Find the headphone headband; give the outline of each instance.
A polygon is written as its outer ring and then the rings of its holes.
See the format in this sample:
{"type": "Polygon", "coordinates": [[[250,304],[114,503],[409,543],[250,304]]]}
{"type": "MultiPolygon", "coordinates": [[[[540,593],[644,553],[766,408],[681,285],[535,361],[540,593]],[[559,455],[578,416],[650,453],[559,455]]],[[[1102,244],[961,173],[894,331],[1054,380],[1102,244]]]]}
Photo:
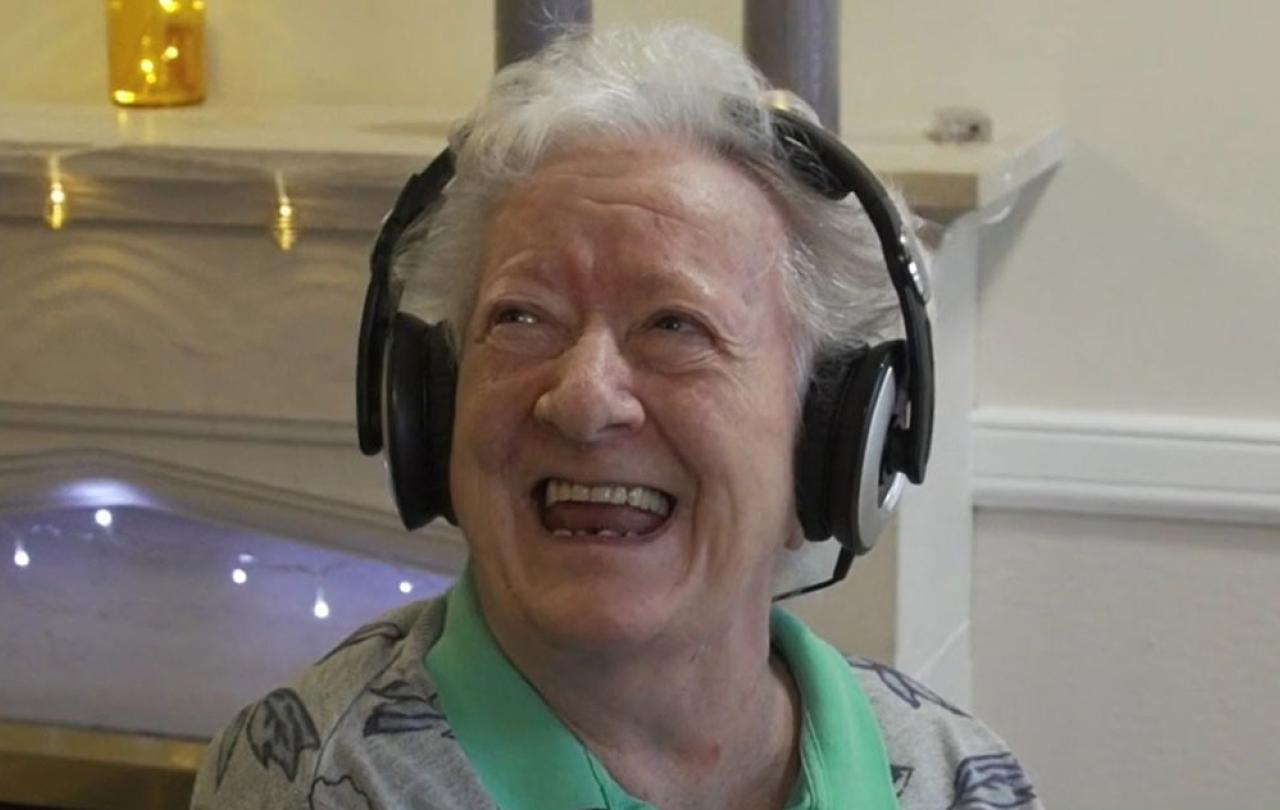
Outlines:
{"type": "Polygon", "coordinates": [[[896,207],[872,171],[849,149],[832,134],[789,110],[775,109],[773,113],[778,140],[793,171],[811,187],[831,199],[839,200],[852,193],[866,211],[880,242],[888,274],[897,296],[907,342],[907,371],[905,384],[910,410],[904,441],[890,443],[891,465],[917,484],[923,481],[931,445],[934,393],[932,341],[926,305],[929,290],[924,272],[917,262],[914,236],[903,224],[896,207]],[[810,155],[817,157],[818,166],[808,159],[810,155]]]}
{"type": "MultiPolygon", "coordinates": [[[[870,550],[896,506],[904,478],[922,483],[929,456],[934,406],[933,352],[927,310],[928,286],[916,256],[918,245],[902,221],[891,197],[864,163],[820,125],[790,111],[771,108],[774,142],[796,179],[829,199],[841,200],[853,193],[874,227],[904,323],[905,339],[820,353],[805,401],[793,462],[797,513],[807,539],[839,538],[842,550],[829,580],[791,593],[805,592],[839,581],[849,569],[853,556],[870,550]]],[[[411,177],[385,219],[371,255],[371,273],[365,299],[357,359],[357,418],[361,451],[370,456],[386,448],[393,494],[404,525],[412,530],[439,516],[455,520],[448,484],[456,371],[445,324],[427,324],[398,308],[402,287],[394,283],[392,264],[404,232],[439,204],[454,172],[454,154],[446,149],[422,172],[411,177]]]]}

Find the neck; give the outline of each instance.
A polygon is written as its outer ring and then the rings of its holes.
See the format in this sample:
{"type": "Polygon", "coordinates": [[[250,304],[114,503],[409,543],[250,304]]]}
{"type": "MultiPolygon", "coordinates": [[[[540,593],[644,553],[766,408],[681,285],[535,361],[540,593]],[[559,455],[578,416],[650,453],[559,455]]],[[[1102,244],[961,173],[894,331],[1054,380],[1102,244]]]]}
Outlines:
{"type": "Polygon", "coordinates": [[[799,695],[783,661],[770,653],[767,600],[757,615],[732,620],[689,641],[674,643],[653,642],[636,649],[582,651],[571,646],[544,643],[535,632],[507,632],[500,621],[489,623],[502,649],[567,727],[574,732],[629,793],[663,810],[686,808],[781,808],[798,773],[799,695]]]}

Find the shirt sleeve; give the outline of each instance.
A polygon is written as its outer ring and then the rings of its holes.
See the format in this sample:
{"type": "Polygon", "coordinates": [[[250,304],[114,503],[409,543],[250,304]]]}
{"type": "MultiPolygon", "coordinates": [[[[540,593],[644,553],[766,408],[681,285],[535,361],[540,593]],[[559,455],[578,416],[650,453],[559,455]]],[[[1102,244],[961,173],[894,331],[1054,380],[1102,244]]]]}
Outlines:
{"type": "Polygon", "coordinates": [[[297,698],[291,690],[277,690],[262,701],[245,708],[212,740],[206,751],[195,781],[190,810],[266,810],[270,808],[310,810],[303,777],[300,771],[311,740],[306,737],[310,720],[303,705],[288,706],[284,691],[297,698]],[[294,716],[276,728],[260,712],[271,712],[269,701],[274,701],[274,708],[282,712],[293,710],[294,716]],[[254,725],[263,732],[271,732],[271,739],[250,739],[250,727],[254,725]],[[300,716],[296,714],[299,707],[304,714],[300,716]]]}
{"type": "Polygon", "coordinates": [[[850,658],[880,723],[900,810],[1045,810],[1027,773],[1004,741],[980,721],[915,680],[889,667],[860,658],[850,658]]]}

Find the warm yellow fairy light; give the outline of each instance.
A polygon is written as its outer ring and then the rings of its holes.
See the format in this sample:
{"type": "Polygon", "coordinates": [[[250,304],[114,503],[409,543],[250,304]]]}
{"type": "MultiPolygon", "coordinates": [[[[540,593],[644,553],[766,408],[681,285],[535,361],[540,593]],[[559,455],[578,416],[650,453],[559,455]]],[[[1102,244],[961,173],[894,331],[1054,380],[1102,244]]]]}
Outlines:
{"type": "Polygon", "coordinates": [[[61,180],[59,163],[57,157],[50,157],[48,163],[48,170],[50,186],[48,196],[45,205],[44,218],[49,227],[53,230],[59,230],[65,225],[68,218],[67,203],[67,196],[61,180]]]}
{"type": "Polygon", "coordinates": [[[180,8],[180,3],[175,0],[159,0],[160,7],[167,13],[176,13],[180,8]]]}
{"type": "Polygon", "coordinates": [[[60,182],[55,181],[51,183],[49,199],[46,205],[45,219],[51,230],[59,230],[66,224],[67,215],[66,197],[60,182]]]}
{"type": "Polygon", "coordinates": [[[294,222],[292,208],[287,204],[280,204],[273,228],[273,234],[277,243],[281,250],[286,251],[291,250],[297,240],[297,230],[294,222]]]}
{"type": "Polygon", "coordinates": [[[150,58],[142,58],[139,64],[141,70],[146,73],[153,73],[155,70],[155,63],[150,58]]]}
{"type": "Polygon", "coordinates": [[[167,61],[171,61],[177,58],[179,54],[178,48],[172,45],[166,47],[162,54],[162,58],[167,61]]]}
{"type": "Polygon", "coordinates": [[[133,104],[136,100],[136,93],[128,90],[115,90],[113,93],[113,97],[116,102],[120,104],[133,104]]]}
{"type": "Polygon", "coordinates": [[[295,210],[287,193],[282,172],[276,172],[275,179],[277,194],[277,207],[272,229],[273,235],[281,251],[290,251],[297,240],[298,232],[295,214],[295,210]]]}

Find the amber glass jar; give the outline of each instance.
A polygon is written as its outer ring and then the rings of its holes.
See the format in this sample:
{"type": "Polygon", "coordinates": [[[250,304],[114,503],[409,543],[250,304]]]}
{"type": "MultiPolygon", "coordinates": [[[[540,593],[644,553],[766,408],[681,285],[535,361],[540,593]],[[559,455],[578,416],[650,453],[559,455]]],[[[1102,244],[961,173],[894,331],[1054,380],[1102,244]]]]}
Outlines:
{"type": "Polygon", "coordinates": [[[205,92],[204,49],[204,0],[107,0],[110,99],[120,106],[168,106],[198,103],[203,100],[205,92]]]}

